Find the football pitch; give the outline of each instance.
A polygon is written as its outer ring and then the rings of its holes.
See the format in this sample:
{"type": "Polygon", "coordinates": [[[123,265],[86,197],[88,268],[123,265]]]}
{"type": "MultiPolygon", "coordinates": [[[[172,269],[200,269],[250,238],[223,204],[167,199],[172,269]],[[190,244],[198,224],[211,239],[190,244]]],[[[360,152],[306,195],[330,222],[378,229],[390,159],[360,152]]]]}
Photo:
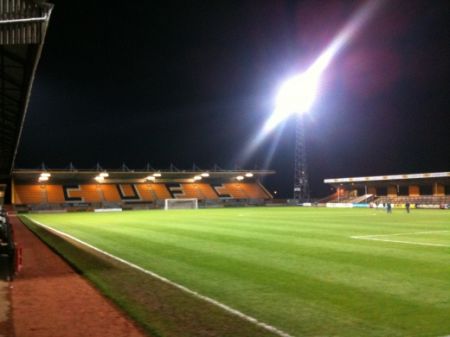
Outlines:
{"type": "Polygon", "coordinates": [[[167,279],[293,336],[450,336],[450,212],[441,210],[412,210],[409,215],[403,210],[394,210],[392,215],[381,210],[363,209],[280,208],[262,208],[238,208],[160,211],[134,211],[114,213],[29,214],[28,218],[74,237],[97,248],[167,279]]]}

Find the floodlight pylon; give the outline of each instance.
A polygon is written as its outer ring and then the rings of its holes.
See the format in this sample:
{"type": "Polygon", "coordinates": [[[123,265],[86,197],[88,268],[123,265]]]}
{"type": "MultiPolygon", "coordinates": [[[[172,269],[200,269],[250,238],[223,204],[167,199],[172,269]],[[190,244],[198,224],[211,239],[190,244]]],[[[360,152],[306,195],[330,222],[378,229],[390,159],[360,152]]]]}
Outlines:
{"type": "Polygon", "coordinates": [[[307,165],[306,148],[304,120],[304,115],[300,114],[295,117],[297,117],[295,133],[295,146],[294,169],[294,198],[298,203],[310,201],[309,177],[307,165]]]}

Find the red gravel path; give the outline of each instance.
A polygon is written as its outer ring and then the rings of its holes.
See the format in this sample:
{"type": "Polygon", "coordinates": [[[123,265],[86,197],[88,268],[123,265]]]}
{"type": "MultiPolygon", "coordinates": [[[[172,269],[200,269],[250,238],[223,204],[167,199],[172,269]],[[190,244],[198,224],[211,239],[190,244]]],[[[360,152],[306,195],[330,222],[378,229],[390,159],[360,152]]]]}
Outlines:
{"type": "Polygon", "coordinates": [[[11,217],[10,220],[14,228],[16,241],[23,247],[23,268],[13,283],[12,296],[12,312],[15,337],[79,337],[83,336],[96,337],[141,337],[146,336],[108,300],[100,295],[96,289],[78,274],[65,262],[37,238],[15,217],[11,217]]]}

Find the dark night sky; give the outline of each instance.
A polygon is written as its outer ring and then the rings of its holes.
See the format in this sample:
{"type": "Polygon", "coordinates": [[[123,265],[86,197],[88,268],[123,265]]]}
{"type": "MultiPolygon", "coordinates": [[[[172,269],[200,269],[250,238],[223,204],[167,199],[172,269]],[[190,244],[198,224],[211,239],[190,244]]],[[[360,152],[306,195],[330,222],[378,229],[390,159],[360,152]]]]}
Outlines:
{"type": "MultiPolygon", "coordinates": [[[[271,190],[278,189],[282,196],[290,196],[293,180],[294,134],[293,120],[281,126],[243,163],[241,152],[259,131],[272,110],[276,88],[283,79],[306,68],[320,53],[349,19],[362,1],[199,1],[171,2],[137,1],[56,1],[36,78],[15,167],[38,167],[42,161],[49,167],[66,167],[70,161],[80,168],[93,168],[98,161],[105,168],[119,167],[124,162],[131,168],[144,168],[147,161],[155,168],[166,168],[171,164],[189,170],[194,162],[200,167],[209,168],[216,163],[226,169],[236,165],[266,167],[276,170],[277,175],[265,181],[271,190]],[[277,143],[276,132],[281,134],[277,143]]],[[[317,196],[326,195],[329,191],[321,181],[325,178],[402,173],[450,171],[450,1],[406,1],[385,1],[382,7],[334,60],[323,77],[320,96],[307,118],[307,142],[312,194],[317,196]]]]}

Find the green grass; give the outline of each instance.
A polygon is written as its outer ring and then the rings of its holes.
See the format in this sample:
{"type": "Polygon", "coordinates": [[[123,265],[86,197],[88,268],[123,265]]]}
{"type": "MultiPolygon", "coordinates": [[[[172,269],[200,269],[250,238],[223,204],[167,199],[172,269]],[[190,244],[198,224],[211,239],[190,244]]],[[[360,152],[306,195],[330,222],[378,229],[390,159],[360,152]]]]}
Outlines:
{"type": "MultiPolygon", "coordinates": [[[[74,236],[99,248],[219,301],[296,336],[442,336],[450,334],[450,212],[438,210],[413,210],[410,215],[399,209],[388,215],[381,210],[362,209],[240,208],[233,209],[158,211],[140,211],[103,214],[96,213],[32,214],[31,218],[74,236]],[[354,239],[350,236],[367,236],[382,235],[377,238],[413,242],[407,243],[354,239]],[[443,246],[422,245],[437,242],[443,246]]],[[[164,335],[170,335],[165,328],[159,328],[157,322],[143,323],[164,335]]],[[[108,272],[95,281],[102,288],[108,288],[108,272]]],[[[126,309],[127,299],[121,297],[119,301],[126,309]]],[[[255,336],[256,333],[243,332],[242,336],[255,336]]],[[[107,292],[108,296],[115,298],[114,291],[107,292]]],[[[190,306],[181,309],[189,313],[190,306]]]]}

